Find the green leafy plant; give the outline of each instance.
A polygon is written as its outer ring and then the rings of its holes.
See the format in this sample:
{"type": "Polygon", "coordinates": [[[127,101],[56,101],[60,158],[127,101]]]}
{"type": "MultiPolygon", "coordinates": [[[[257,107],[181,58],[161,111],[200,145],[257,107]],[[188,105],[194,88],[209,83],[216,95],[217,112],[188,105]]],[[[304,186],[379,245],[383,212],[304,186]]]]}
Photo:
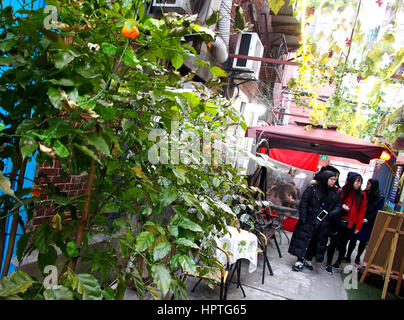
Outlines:
{"type": "MultiPolygon", "coordinates": [[[[239,115],[229,102],[220,97],[220,77],[226,76],[224,70],[199,60],[195,51],[187,42],[187,38],[198,38],[209,42],[216,36],[210,29],[197,24],[193,17],[168,14],[159,19],[145,15],[144,4],[148,1],[100,1],[47,1],[58,8],[58,25],[50,31],[44,27],[44,10],[25,10],[23,18],[15,14],[10,6],[1,11],[0,65],[8,68],[0,73],[0,99],[6,114],[1,115],[1,130],[2,159],[13,158],[12,172],[0,176],[3,203],[0,220],[4,227],[5,218],[13,213],[16,228],[20,210],[27,210],[29,220],[41,206],[53,206],[54,216],[34,230],[27,230],[17,243],[17,257],[20,262],[35,250],[39,251],[38,268],[44,277],[45,265],[57,265],[60,276],[57,289],[48,289],[25,273],[18,271],[4,280],[2,297],[53,299],[122,299],[128,285],[133,284],[141,300],[148,293],[157,299],[173,296],[177,299],[187,298],[185,285],[180,278],[181,269],[194,274],[197,265],[193,258],[203,253],[200,261],[206,264],[213,263],[215,242],[206,240],[212,231],[221,229],[233,222],[239,208],[234,202],[251,203],[250,190],[244,177],[230,164],[213,157],[207,163],[164,161],[152,163],[148,154],[158,142],[149,140],[149,132],[158,129],[171,137],[170,146],[177,145],[182,152],[187,143],[173,133],[191,131],[200,136],[213,133],[219,138],[224,138],[228,126],[239,122],[239,115]],[[41,185],[40,195],[19,200],[24,195],[29,195],[32,189],[23,189],[25,166],[34,157],[38,163],[59,161],[65,174],[88,174],[86,194],[70,198],[51,183],[41,185]],[[186,57],[210,68],[213,80],[190,91],[179,90],[193,77],[192,73],[185,77],[180,72],[186,57]],[[121,35],[122,26],[129,21],[139,29],[139,36],[134,40],[121,35]],[[87,273],[75,274],[78,261],[88,265],[87,273]],[[92,239],[100,234],[105,240],[93,246],[92,239]],[[10,192],[10,183],[17,182],[17,193],[10,192]]],[[[7,274],[11,254],[7,256],[3,277],[7,274]]]]}

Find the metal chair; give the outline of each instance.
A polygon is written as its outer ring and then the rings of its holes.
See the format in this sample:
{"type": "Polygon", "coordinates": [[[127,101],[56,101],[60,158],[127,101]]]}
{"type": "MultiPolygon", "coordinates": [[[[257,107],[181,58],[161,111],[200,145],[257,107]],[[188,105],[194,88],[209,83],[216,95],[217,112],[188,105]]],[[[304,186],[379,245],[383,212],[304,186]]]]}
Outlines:
{"type": "Polygon", "coordinates": [[[241,227],[245,230],[249,231],[253,233],[257,236],[259,248],[258,250],[258,254],[262,254],[263,256],[263,265],[262,280],[262,284],[264,284],[265,280],[266,267],[268,270],[271,276],[275,275],[274,274],[268,258],[267,251],[268,244],[268,240],[264,233],[260,232],[257,228],[252,228],[254,225],[254,221],[250,221],[250,223],[245,220],[252,216],[247,215],[246,219],[241,218],[240,221],[241,227]]]}
{"type": "Polygon", "coordinates": [[[253,216],[255,221],[254,226],[256,230],[264,234],[268,240],[273,240],[276,248],[278,252],[279,257],[282,258],[282,254],[277,240],[275,234],[279,229],[282,223],[282,222],[277,215],[272,215],[271,212],[270,207],[264,205],[259,207],[258,212],[254,211],[249,213],[253,216]],[[267,212],[265,207],[269,207],[269,212],[267,212]]]}

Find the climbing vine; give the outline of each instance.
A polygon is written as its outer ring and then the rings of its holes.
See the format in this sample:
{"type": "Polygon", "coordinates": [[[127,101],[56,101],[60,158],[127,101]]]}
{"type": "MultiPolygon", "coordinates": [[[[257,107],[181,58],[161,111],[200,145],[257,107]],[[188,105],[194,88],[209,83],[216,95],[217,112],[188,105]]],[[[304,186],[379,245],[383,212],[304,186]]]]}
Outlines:
{"type": "MultiPolygon", "coordinates": [[[[403,83],[402,75],[399,71],[404,61],[404,48],[398,22],[404,11],[399,1],[346,1],[301,0],[290,2],[294,10],[294,15],[301,23],[300,47],[296,52],[296,60],[299,66],[298,78],[292,78],[288,86],[294,93],[299,106],[311,110],[311,122],[315,125],[338,125],[339,130],[354,136],[373,138],[382,119],[391,113],[404,102],[398,91],[403,83]],[[379,25],[370,30],[366,28],[373,17],[379,18],[388,15],[379,25]],[[332,87],[333,93],[325,100],[320,97],[319,88],[332,87]],[[391,99],[392,94],[397,99],[391,99]]],[[[391,126],[376,132],[385,138],[387,143],[391,144],[399,137],[403,136],[403,126],[398,126],[395,131],[391,126]]],[[[284,5],[284,1],[269,1],[275,9],[274,13],[284,5]]]]}

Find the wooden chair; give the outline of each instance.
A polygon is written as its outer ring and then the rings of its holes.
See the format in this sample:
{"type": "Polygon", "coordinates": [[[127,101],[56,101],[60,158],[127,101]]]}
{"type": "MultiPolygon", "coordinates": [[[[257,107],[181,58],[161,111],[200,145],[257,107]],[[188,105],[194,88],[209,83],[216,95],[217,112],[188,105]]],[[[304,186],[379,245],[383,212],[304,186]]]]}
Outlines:
{"type": "Polygon", "coordinates": [[[214,262],[215,266],[197,266],[195,275],[189,273],[185,271],[183,273],[184,278],[187,277],[194,277],[199,279],[190,292],[193,292],[202,280],[208,280],[212,281],[220,287],[220,293],[219,300],[227,300],[227,292],[229,271],[230,261],[230,257],[228,253],[224,250],[218,247],[218,249],[224,253],[226,257],[226,264],[223,269],[222,265],[216,258],[214,262]]]}

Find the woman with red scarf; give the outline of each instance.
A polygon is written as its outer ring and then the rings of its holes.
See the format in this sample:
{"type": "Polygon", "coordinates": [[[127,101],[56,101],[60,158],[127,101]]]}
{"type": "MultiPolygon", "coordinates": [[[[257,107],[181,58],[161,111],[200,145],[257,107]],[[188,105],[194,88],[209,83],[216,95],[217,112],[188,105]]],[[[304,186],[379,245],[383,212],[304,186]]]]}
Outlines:
{"type": "MultiPolygon", "coordinates": [[[[343,204],[342,205],[341,216],[338,240],[339,244],[338,245],[339,252],[337,260],[332,267],[339,268],[342,261],[345,255],[347,244],[353,234],[358,234],[362,227],[366,209],[367,199],[366,193],[361,190],[361,187],[363,180],[360,174],[353,172],[348,172],[347,181],[343,188],[342,188],[340,197],[343,204]]],[[[332,259],[336,246],[335,242],[328,247],[328,256],[332,259]]],[[[328,261],[326,271],[332,274],[331,261],[328,261]]]]}

